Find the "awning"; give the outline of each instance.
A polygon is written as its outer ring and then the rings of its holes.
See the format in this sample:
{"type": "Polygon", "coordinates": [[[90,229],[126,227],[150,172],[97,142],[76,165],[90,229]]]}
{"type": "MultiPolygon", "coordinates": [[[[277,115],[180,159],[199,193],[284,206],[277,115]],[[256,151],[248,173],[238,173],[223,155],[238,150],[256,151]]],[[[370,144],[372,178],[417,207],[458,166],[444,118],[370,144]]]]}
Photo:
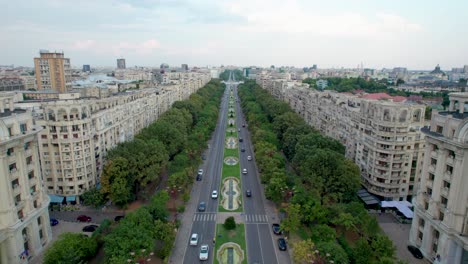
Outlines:
{"type": "Polygon", "coordinates": [[[50,203],[62,203],[63,199],[63,198],[64,197],[60,196],[50,194],[48,195],[50,199],[50,203]]]}
{"type": "Polygon", "coordinates": [[[379,204],[380,202],[374,195],[370,194],[367,190],[363,189],[360,189],[357,193],[358,197],[367,205],[370,205],[379,204]]]}
{"type": "Polygon", "coordinates": [[[67,196],[66,199],[67,202],[75,201],[76,200],[76,196],[67,196]]]}
{"type": "Polygon", "coordinates": [[[406,218],[413,218],[414,213],[413,212],[409,207],[411,206],[412,208],[412,204],[407,201],[382,201],[381,203],[381,207],[392,207],[397,208],[397,210],[403,214],[406,218]]]}

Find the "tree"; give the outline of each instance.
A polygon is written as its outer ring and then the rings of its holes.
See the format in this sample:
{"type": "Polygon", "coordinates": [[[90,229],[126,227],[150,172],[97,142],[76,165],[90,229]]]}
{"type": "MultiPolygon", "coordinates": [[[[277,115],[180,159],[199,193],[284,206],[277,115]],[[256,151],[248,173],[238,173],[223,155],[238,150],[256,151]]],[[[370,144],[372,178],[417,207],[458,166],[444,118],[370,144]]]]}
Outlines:
{"type": "Polygon", "coordinates": [[[101,190],[102,193],[107,195],[113,202],[119,206],[124,206],[134,197],[131,191],[132,187],[132,183],[128,181],[129,172],[128,169],[128,161],[124,158],[118,157],[112,160],[109,160],[104,168],[101,178],[102,189],[101,190]]]}
{"type": "Polygon", "coordinates": [[[88,206],[92,206],[96,208],[104,205],[106,201],[103,194],[102,195],[101,191],[96,188],[92,188],[87,191],[83,193],[82,197],[84,201],[84,205],[88,206]]]}
{"type": "Polygon", "coordinates": [[[301,206],[298,204],[289,204],[287,208],[286,209],[287,216],[281,223],[281,229],[289,233],[290,232],[294,230],[297,230],[300,226],[302,217],[301,206]]]}
{"type": "Polygon", "coordinates": [[[152,216],[154,220],[161,220],[165,222],[169,214],[169,212],[166,205],[170,198],[168,193],[166,192],[168,191],[162,190],[164,191],[159,191],[151,198],[151,202],[148,206],[148,210],[149,212],[152,216]]]}
{"type": "Polygon", "coordinates": [[[317,242],[324,242],[335,241],[336,239],[336,233],[335,229],[323,224],[318,225],[314,226],[311,229],[311,237],[312,241],[317,242]]]}
{"type": "Polygon", "coordinates": [[[320,255],[322,259],[327,260],[327,262],[332,261],[334,261],[334,263],[349,263],[349,260],[347,255],[343,248],[338,244],[335,242],[319,242],[321,243],[316,243],[316,248],[319,252],[320,255]]]}
{"type": "Polygon", "coordinates": [[[156,254],[163,259],[168,256],[169,256],[176,236],[175,229],[175,225],[172,223],[167,222],[167,223],[164,222],[160,220],[156,220],[154,223],[155,237],[155,239],[161,242],[161,244],[156,250],[156,254]]]}
{"type": "Polygon", "coordinates": [[[96,254],[98,245],[95,239],[87,237],[77,233],[64,233],[60,235],[59,239],[52,244],[45,252],[44,261],[45,264],[51,264],[62,263],[64,264],[87,263],[87,259],[88,260],[96,254]]]}
{"type": "Polygon", "coordinates": [[[368,243],[365,238],[360,238],[357,242],[353,250],[353,256],[352,256],[356,264],[366,264],[370,263],[370,261],[372,254],[372,249],[368,243]]]}
{"type": "Polygon", "coordinates": [[[314,243],[309,239],[305,240],[302,240],[297,242],[293,244],[292,248],[293,252],[293,257],[294,263],[309,263],[312,257],[314,249],[314,243]]]}
{"type": "Polygon", "coordinates": [[[377,234],[373,240],[372,240],[370,245],[374,254],[374,258],[379,259],[383,257],[394,258],[395,252],[396,252],[396,248],[393,244],[391,240],[385,235],[381,234],[377,234]]]}
{"type": "Polygon", "coordinates": [[[339,216],[333,219],[332,218],[332,223],[336,225],[338,225],[342,227],[346,230],[350,230],[351,228],[356,229],[356,219],[349,213],[340,213],[339,216]]]}
{"type": "Polygon", "coordinates": [[[227,218],[226,219],[224,223],[224,228],[227,230],[232,230],[236,228],[236,224],[235,220],[233,216],[231,216],[227,218]]]}

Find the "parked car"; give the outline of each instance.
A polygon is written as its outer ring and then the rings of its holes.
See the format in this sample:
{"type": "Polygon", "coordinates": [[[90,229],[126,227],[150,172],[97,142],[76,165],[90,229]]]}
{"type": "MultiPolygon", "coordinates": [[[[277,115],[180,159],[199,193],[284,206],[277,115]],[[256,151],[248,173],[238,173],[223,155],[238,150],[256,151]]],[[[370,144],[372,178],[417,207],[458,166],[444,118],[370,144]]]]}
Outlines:
{"type": "Polygon", "coordinates": [[[241,126],[244,127],[246,126],[245,123],[241,126]]]}
{"type": "Polygon", "coordinates": [[[206,160],[206,155],[203,155],[201,156],[202,160],[206,160]]]}
{"type": "Polygon", "coordinates": [[[82,231],[85,232],[93,232],[99,227],[96,225],[89,225],[84,227],[83,227],[82,231]]]}
{"type": "Polygon", "coordinates": [[[247,160],[250,161],[252,160],[252,157],[251,156],[247,156],[247,160]]]}
{"type": "Polygon", "coordinates": [[[245,148],[241,148],[241,152],[245,152],[245,148]]]}
{"type": "Polygon", "coordinates": [[[288,250],[287,249],[287,247],[286,242],[284,238],[279,238],[278,241],[278,246],[279,250],[284,251],[288,250]]]}
{"type": "Polygon", "coordinates": [[[240,137],[239,140],[239,142],[243,142],[243,138],[240,137]]]}
{"type": "Polygon", "coordinates": [[[422,253],[421,252],[417,247],[410,245],[407,246],[408,249],[414,257],[418,259],[422,259],[423,257],[422,253]]]}
{"type": "Polygon", "coordinates": [[[118,222],[119,221],[125,217],[124,215],[119,215],[115,217],[114,220],[114,221],[118,222]]]}
{"type": "Polygon", "coordinates": [[[196,178],[197,181],[201,181],[202,179],[202,175],[198,174],[196,178]]]}
{"type": "Polygon", "coordinates": [[[249,190],[246,190],[246,195],[247,197],[251,197],[252,193],[251,195],[251,190],[247,189],[249,190]]]}
{"type": "Polygon", "coordinates": [[[77,221],[82,222],[91,222],[92,218],[88,216],[85,215],[81,215],[77,217],[77,221]]]}
{"type": "Polygon", "coordinates": [[[274,234],[279,235],[283,234],[282,233],[282,231],[280,227],[280,224],[275,223],[273,224],[272,225],[272,229],[274,233],[274,234]]]}
{"type": "Polygon", "coordinates": [[[218,194],[217,190],[213,190],[211,196],[212,199],[217,199],[218,198],[218,194]]]}
{"type": "Polygon", "coordinates": [[[206,203],[204,202],[200,202],[199,206],[198,207],[198,211],[203,212],[206,210],[206,203]]]}
{"type": "Polygon", "coordinates": [[[190,242],[190,246],[197,246],[198,242],[198,234],[194,233],[191,235],[190,242]]]}
{"type": "Polygon", "coordinates": [[[59,224],[59,221],[58,220],[54,218],[50,218],[50,224],[51,226],[55,226],[59,224]]]}
{"type": "Polygon", "coordinates": [[[242,129],[238,128],[238,132],[242,131],[240,130],[242,129]]]}
{"type": "Polygon", "coordinates": [[[247,174],[247,169],[245,167],[242,171],[243,174],[247,174]]]}
{"type": "Polygon", "coordinates": [[[205,244],[201,246],[200,249],[199,259],[202,260],[206,260],[208,259],[209,251],[209,246],[206,244],[205,244]]]}
{"type": "Polygon", "coordinates": [[[198,175],[203,175],[203,169],[199,169],[198,171],[198,175]]]}

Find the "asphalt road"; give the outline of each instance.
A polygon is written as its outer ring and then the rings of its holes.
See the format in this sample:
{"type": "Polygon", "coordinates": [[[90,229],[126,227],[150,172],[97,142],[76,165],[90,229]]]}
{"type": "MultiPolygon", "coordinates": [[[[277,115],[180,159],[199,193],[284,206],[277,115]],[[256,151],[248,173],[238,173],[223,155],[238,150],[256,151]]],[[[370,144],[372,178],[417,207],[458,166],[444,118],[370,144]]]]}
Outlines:
{"type": "Polygon", "coordinates": [[[211,191],[219,189],[221,178],[226,127],[230,88],[233,87],[236,102],[236,126],[240,128],[239,137],[244,138],[243,142],[239,142],[239,148],[245,148],[246,152],[240,152],[240,163],[241,169],[246,168],[248,172],[246,175],[242,174],[243,213],[233,213],[245,223],[247,252],[247,263],[269,264],[282,263],[290,263],[289,253],[279,251],[276,242],[279,237],[273,234],[271,224],[276,221],[269,207],[269,214],[265,209],[265,200],[256,167],[248,127],[241,127],[246,123],[241,110],[237,92],[237,85],[227,84],[220,110],[218,124],[214,132],[206,160],[202,167],[204,171],[202,180],[195,183],[199,192],[195,194],[196,206],[201,202],[205,202],[207,206],[205,212],[195,212],[192,219],[190,232],[184,240],[186,241],[183,256],[183,263],[189,264],[196,263],[203,263],[199,259],[199,252],[201,244],[208,244],[210,248],[208,261],[202,261],[206,263],[213,263],[214,257],[213,239],[215,235],[216,221],[219,217],[217,213],[218,209],[218,200],[211,199],[211,191]],[[196,232],[199,236],[198,246],[189,246],[189,237],[196,232]],[[252,196],[247,198],[245,194],[246,189],[251,190],[252,196]],[[248,161],[246,156],[252,156],[254,160],[248,161]]]}

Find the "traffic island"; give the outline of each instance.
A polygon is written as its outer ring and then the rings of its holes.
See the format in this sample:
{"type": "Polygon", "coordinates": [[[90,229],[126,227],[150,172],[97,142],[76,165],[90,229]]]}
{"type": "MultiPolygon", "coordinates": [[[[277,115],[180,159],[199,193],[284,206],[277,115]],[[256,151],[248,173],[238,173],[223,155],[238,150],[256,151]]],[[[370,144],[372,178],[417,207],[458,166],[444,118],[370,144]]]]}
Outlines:
{"type": "Polygon", "coordinates": [[[247,263],[246,259],[245,226],[242,224],[236,224],[236,228],[232,230],[226,230],[222,224],[217,224],[217,234],[215,247],[216,257],[214,263],[225,264],[242,264],[247,263]]]}
{"type": "Polygon", "coordinates": [[[236,177],[227,177],[223,182],[221,193],[222,198],[220,203],[222,208],[225,210],[230,211],[237,211],[242,208],[241,207],[241,192],[240,188],[239,181],[236,177]]]}

